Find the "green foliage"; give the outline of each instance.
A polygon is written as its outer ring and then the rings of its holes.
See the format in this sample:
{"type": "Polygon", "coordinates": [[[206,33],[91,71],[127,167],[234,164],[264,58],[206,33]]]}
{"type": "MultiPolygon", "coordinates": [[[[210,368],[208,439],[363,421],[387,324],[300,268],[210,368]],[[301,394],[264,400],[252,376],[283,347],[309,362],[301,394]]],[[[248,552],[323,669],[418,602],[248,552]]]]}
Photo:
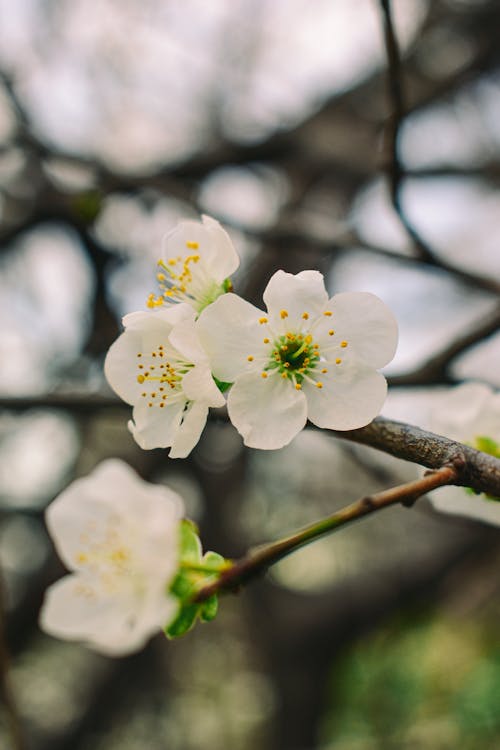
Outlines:
{"type": "Polygon", "coordinates": [[[231,562],[227,560],[217,553],[209,551],[202,555],[202,547],[198,534],[198,530],[195,524],[188,520],[183,520],[180,525],[180,561],[179,572],[172,585],[170,590],[180,601],[180,607],[178,615],[174,621],[167,626],[165,630],[167,637],[172,638],[180,637],[192,629],[198,619],[203,622],[209,622],[215,618],[218,608],[218,596],[214,594],[204,601],[199,603],[194,603],[193,599],[202,588],[217,581],[223,572],[231,566],[231,562]]]}
{"type": "Polygon", "coordinates": [[[102,194],[97,190],[90,190],[77,195],[72,200],[72,206],[78,217],[88,224],[92,223],[97,217],[100,212],[102,205],[102,194]]]}

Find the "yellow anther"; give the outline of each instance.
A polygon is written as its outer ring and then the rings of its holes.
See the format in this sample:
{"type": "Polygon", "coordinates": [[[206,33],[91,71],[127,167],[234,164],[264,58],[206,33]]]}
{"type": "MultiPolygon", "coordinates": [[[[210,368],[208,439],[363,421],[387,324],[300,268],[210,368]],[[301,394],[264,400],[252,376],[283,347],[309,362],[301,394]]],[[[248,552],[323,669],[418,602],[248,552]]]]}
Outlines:
{"type": "Polygon", "coordinates": [[[281,375],[282,378],[286,379],[288,376],[289,375],[285,372],[282,372],[281,375]]]}
{"type": "Polygon", "coordinates": [[[156,392],[152,392],[151,395],[152,398],[155,398],[156,396],[156,392]]]}
{"type": "Polygon", "coordinates": [[[161,407],[159,408],[164,408],[165,404],[162,402],[160,402],[159,406],[161,407]]]}
{"type": "Polygon", "coordinates": [[[305,338],[306,345],[311,343],[313,339],[311,334],[308,334],[305,338]]]}
{"type": "Polygon", "coordinates": [[[284,319],[288,317],[288,313],[286,309],[285,311],[284,309],[280,311],[280,315],[281,319],[284,319]]]}
{"type": "Polygon", "coordinates": [[[317,388],[321,389],[323,386],[322,382],[317,382],[316,385],[317,388]]]}
{"type": "Polygon", "coordinates": [[[300,383],[296,383],[295,385],[295,389],[297,390],[301,390],[302,388],[302,387],[300,383]]]}
{"type": "Polygon", "coordinates": [[[286,336],[287,339],[291,341],[295,341],[295,335],[291,333],[287,333],[286,336]]]}
{"type": "Polygon", "coordinates": [[[149,402],[151,403],[148,403],[148,407],[151,407],[149,408],[153,407],[153,403],[149,402]]]}
{"type": "Polygon", "coordinates": [[[79,563],[86,563],[88,560],[88,558],[86,554],[82,552],[81,552],[76,555],[76,562],[79,563]]]}
{"type": "Polygon", "coordinates": [[[266,379],[268,376],[269,375],[265,372],[262,372],[261,375],[262,378],[266,379]]]}
{"type": "Polygon", "coordinates": [[[254,359],[255,358],[251,355],[250,354],[247,358],[247,361],[252,362],[254,359]]]}
{"type": "Polygon", "coordinates": [[[328,335],[333,336],[335,332],[333,329],[331,329],[328,331],[328,335]]]}
{"type": "Polygon", "coordinates": [[[168,264],[171,266],[175,266],[177,262],[178,261],[174,258],[170,258],[168,261],[168,264]]]}
{"type": "Polygon", "coordinates": [[[328,317],[332,316],[332,312],[330,311],[324,311],[323,315],[328,317]]]}
{"type": "Polygon", "coordinates": [[[198,249],[199,245],[199,243],[194,241],[186,241],[186,247],[190,249],[198,249]]]}
{"type": "Polygon", "coordinates": [[[266,324],[268,321],[269,320],[265,317],[261,317],[260,319],[259,317],[259,323],[262,324],[266,324]]]}
{"type": "Polygon", "coordinates": [[[309,318],[309,314],[306,312],[305,311],[302,315],[302,317],[304,320],[308,320],[309,318]]]}
{"type": "Polygon", "coordinates": [[[270,339],[266,337],[266,338],[263,339],[263,343],[268,344],[270,341],[270,339]]]}
{"type": "Polygon", "coordinates": [[[138,357],[140,357],[138,358],[142,357],[142,353],[138,353],[137,356],[138,357]]]}
{"type": "Polygon", "coordinates": [[[143,383],[145,382],[145,378],[144,375],[140,374],[137,377],[137,382],[139,383],[143,383]]]}
{"type": "Polygon", "coordinates": [[[165,274],[161,273],[158,273],[157,276],[157,280],[161,282],[165,281],[166,279],[166,278],[165,274]]]}
{"type": "Polygon", "coordinates": [[[286,345],[282,345],[281,344],[280,349],[285,352],[288,351],[288,346],[286,345]]]}
{"type": "Polygon", "coordinates": [[[335,362],[337,365],[341,364],[342,360],[341,358],[337,358],[335,361],[335,362]]]}
{"type": "Polygon", "coordinates": [[[348,342],[344,340],[345,341],[342,341],[340,345],[342,348],[346,348],[348,346],[348,342]]]}
{"type": "Polygon", "coordinates": [[[289,362],[285,362],[283,366],[286,368],[289,368],[290,367],[290,363],[289,362]]]}
{"type": "Polygon", "coordinates": [[[146,303],[148,308],[153,308],[155,307],[155,303],[153,299],[152,298],[148,298],[147,303],[146,303]]]}
{"type": "Polygon", "coordinates": [[[321,373],[326,374],[328,372],[327,368],[323,368],[321,371],[321,373]]]}
{"type": "Polygon", "coordinates": [[[138,369],[143,369],[144,367],[141,363],[139,366],[138,364],[138,369]]]}
{"type": "Polygon", "coordinates": [[[145,393],[144,391],[141,395],[142,397],[146,397],[147,395],[146,391],[145,393]]]}

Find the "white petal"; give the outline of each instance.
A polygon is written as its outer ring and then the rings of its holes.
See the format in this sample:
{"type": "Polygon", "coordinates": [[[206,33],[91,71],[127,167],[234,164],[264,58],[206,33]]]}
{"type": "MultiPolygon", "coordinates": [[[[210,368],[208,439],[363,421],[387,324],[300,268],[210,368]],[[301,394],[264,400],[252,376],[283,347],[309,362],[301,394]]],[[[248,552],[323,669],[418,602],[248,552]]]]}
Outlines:
{"type": "MultiPolygon", "coordinates": [[[[182,500],[179,495],[166,487],[145,482],[125,463],[115,458],[101,463],[91,474],[72,483],[48,507],[45,515],[47,526],[60,557],[70,570],[80,569],[84,567],[79,561],[80,553],[85,553],[90,545],[101,543],[105,535],[110,515],[141,521],[148,539],[152,538],[154,529],[164,537],[172,533],[176,521],[182,517],[184,510],[182,500]]],[[[176,550],[175,538],[168,543],[176,550]]]]}
{"type": "Polygon", "coordinates": [[[453,514],[478,520],[493,525],[500,526],[500,501],[494,501],[486,499],[481,494],[480,496],[468,494],[464,488],[458,487],[443,487],[429,494],[429,499],[435,509],[448,514],[453,514]]]}
{"type": "Polygon", "coordinates": [[[269,313],[270,322],[273,329],[277,331],[293,330],[304,323],[303,314],[307,313],[310,318],[317,316],[326,308],[328,297],[324,284],[324,280],[322,274],[316,271],[308,270],[295,275],[279,270],[271,278],[263,294],[263,298],[269,313]],[[281,317],[282,311],[286,311],[289,316],[285,318],[281,317]]]}
{"type": "Polygon", "coordinates": [[[238,375],[261,366],[248,362],[248,356],[252,356],[256,359],[266,351],[262,340],[267,334],[266,327],[257,322],[265,315],[260,310],[235,294],[228,293],[221,296],[202,312],[197,322],[198,335],[209,359],[214,375],[223,382],[233,382],[238,375]]]}
{"type": "Polygon", "coordinates": [[[374,368],[380,368],[387,364],[393,357],[397,348],[398,332],[397,321],[387,306],[376,296],[370,293],[360,292],[348,292],[335,295],[328,303],[328,309],[333,313],[331,317],[325,318],[319,325],[314,328],[314,337],[322,346],[345,340],[348,344],[349,349],[355,356],[374,368]],[[334,340],[327,335],[330,329],[335,331],[334,340]]]}
{"type": "Polygon", "coordinates": [[[199,340],[197,330],[194,321],[195,310],[191,308],[193,313],[193,318],[182,322],[175,326],[169,336],[169,340],[173,347],[189,362],[195,363],[202,362],[208,362],[207,356],[199,340]]]}
{"type": "Polygon", "coordinates": [[[442,396],[437,407],[431,414],[431,427],[433,431],[459,441],[472,441],[476,435],[485,435],[495,439],[495,435],[488,430],[496,427],[495,431],[500,438],[500,409],[493,410],[493,425],[487,416],[490,412],[493,401],[493,392],[490,387],[482,383],[470,382],[451,389],[442,396]]]}
{"type": "Polygon", "coordinates": [[[126,403],[133,404],[138,400],[140,391],[138,382],[136,365],[138,353],[142,351],[142,338],[139,332],[126,331],[112,344],[106,356],[104,364],[104,372],[110,386],[126,403]]]}
{"type": "Polygon", "coordinates": [[[228,413],[233,424],[244,439],[245,445],[255,448],[268,449],[276,449],[288,444],[304,426],[306,422],[306,401],[303,393],[296,390],[290,381],[286,381],[277,374],[264,379],[259,373],[250,373],[239,377],[229,392],[228,403],[228,413]]]}
{"type": "Polygon", "coordinates": [[[340,430],[355,429],[366,425],[378,415],[386,398],[387,386],[385,379],[381,374],[359,362],[350,361],[338,366],[330,365],[328,373],[319,376],[323,385],[321,389],[307,382],[302,383],[307,400],[308,418],[318,427],[340,430]]]}
{"type": "Polygon", "coordinates": [[[215,280],[221,282],[235,272],[239,266],[240,260],[238,255],[228,234],[217,221],[206,215],[202,215],[203,224],[208,232],[212,242],[211,269],[215,280]]]}
{"type": "Polygon", "coordinates": [[[186,402],[183,398],[162,408],[157,404],[150,408],[144,400],[133,408],[133,421],[129,421],[129,428],[139,446],[146,450],[157,448],[165,448],[171,446],[181,421],[186,402]]]}
{"type": "Polygon", "coordinates": [[[208,410],[206,403],[197,401],[190,403],[187,409],[184,413],[183,421],[175,436],[169,456],[171,458],[184,458],[188,455],[198,442],[207,420],[208,410]]]}
{"type": "Polygon", "coordinates": [[[168,333],[172,327],[185,320],[194,319],[195,313],[192,307],[185,303],[181,303],[168,307],[160,307],[152,311],[138,311],[125,315],[122,320],[123,324],[126,329],[143,331],[149,329],[155,329],[159,327],[162,331],[168,333]]]}
{"type": "Polygon", "coordinates": [[[199,364],[190,369],[188,373],[182,378],[182,388],[188,400],[193,401],[203,401],[207,406],[219,407],[225,405],[225,399],[213,380],[211,372],[208,366],[199,364]]]}

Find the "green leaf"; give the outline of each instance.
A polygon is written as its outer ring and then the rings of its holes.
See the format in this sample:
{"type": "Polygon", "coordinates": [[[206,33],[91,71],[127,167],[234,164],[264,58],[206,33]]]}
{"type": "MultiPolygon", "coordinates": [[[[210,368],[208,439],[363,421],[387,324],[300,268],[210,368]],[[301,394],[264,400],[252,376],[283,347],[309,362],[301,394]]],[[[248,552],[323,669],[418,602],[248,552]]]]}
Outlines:
{"type": "Polygon", "coordinates": [[[194,591],[195,585],[191,577],[188,572],[181,570],[178,574],[170,588],[171,592],[182,601],[188,599],[194,591]]]}
{"type": "Polygon", "coordinates": [[[187,562],[198,563],[201,561],[202,549],[201,543],[199,539],[197,526],[191,521],[187,519],[181,520],[180,529],[180,562],[187,562]]]}
{"type": "Polygon", "coordinates": [[[200,606],[199,616],[201,621],[208,622],[214,619],[217,613],[218,609],[218,598],[215,593],[200,606]]]}
{"type": "Polygon", "coordinates": [[[183,635],[189,631],[194,625],[200,605],[196,604],[191,604],[182,608],[177,617],[172,623],[165,628],[165,633],[167,637],[172,639],[183,635]]]}
{"type": "Polygon", "coordinates": [[[204,555],[202,559],[202,563],[209,565],[214,568],[224,569],[230,565],[226,559],[218,553],[211,551],[207,551],[204,555]]]}
{"type": "Polygon", "coordinates": [[[474,446],[476,449],[495,457],[500,458],[500,447],[498,443],[493,439],[487,436],[476,436],[474,443],[474,446]]]}

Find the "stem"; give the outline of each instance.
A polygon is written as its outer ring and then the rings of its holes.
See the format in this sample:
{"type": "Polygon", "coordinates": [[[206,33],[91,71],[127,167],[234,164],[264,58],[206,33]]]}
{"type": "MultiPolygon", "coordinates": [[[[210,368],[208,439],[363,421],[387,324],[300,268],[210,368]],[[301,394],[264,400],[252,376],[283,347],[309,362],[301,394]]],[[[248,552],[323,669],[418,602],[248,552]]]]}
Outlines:
{"type": "Polygon", "coordinates": [[[6,636],[5,624],[6,618],[5,593],[5,588],[3,576],[0,570],[0,698],[3,703],[5,708],[8,731],[11,741],[12,750],[25,750],[26,748],[18,709],[12,688],[10,677],[10,662],[6,636]]]}
{"type": "Polygon", "coordinates": [[[421,478],[372,495],[365,496],[339,510],[327,517],[291,535],[272,543],[258,547],[239,560],[235,561],[231,568],[221,574],[217,581],[202,588],[193,599],[194,602],[201,602],[218,592],[235,589],[252,578],[258,575],[289,554],[309,543],[335,530],[364,516],[395,504],[411,505],[424,494],[441,486],[454,483],[458,477],[458,470],[452,466],[445,466],[421,478]]]}

